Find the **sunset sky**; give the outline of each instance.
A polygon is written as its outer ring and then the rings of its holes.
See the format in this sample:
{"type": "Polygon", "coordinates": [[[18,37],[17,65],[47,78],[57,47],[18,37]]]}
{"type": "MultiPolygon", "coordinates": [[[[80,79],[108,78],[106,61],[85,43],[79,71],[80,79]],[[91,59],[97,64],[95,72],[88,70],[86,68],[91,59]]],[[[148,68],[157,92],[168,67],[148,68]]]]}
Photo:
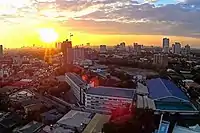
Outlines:
{"type": "Polygon", "coordinates": [[[58,41],[68,38],[70,33],[74,34],[73,41],[73,45],[89,43],[93,45],[105,44],[110,45],[114,45],[123,41],[127,44],[131,44],[135,42],[141,43],[145,45],[161,45],[162,37],[169,37],[172,43],[175,41],[179,41],[184,45],[188,43],[194,47],[200,47],[200,0],[0,0],[0,23],[1,27],[0,34],[0,44],[4,44],[4,47],[11,48],[25,46],[29,46],[33,44],[40,45],[44,45],[37,29],[48,28],[54,29],[58,35],[58,41]]]}

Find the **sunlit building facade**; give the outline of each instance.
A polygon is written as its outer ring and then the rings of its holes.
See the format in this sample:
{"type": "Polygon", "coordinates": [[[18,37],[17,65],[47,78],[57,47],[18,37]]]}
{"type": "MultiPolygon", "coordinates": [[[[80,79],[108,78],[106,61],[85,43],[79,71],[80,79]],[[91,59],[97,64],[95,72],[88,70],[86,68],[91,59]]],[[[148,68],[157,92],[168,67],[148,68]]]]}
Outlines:
{"type": "Polygon", "coordinates": [[[61,45],[61,50],[63,54],[64,58],[64,63],[65,65],[72,64],[73,60],[73,56],[72,43],[71,41],[65,40],[67,41],[63,41],[61,45]]]}
{"type": "Polygon", "coordinates": [[[121,107],[126,107],[131,106],[135,95],[135,91],[132,89],[121,88],[109,87],[99,86],[97,87],[91,87],[86,91],[85,100],[85,105],[88,109],[89,108],[102,111],[109,112],[110,112],[115,109],[121,107]]]}
{"type": "Polygon", "coordinates": [[[79,102],[80,104],[84,104],[85,103],[84,99],[85,101],[85,91],[87,87],[87,85],[85,81],[81,79],[82,78],[74,73],[66,73],[65,76],[65,81],[70,85],[71,89],[73,92],[75,96],[79,102]]]}
{"type": "Polygon", "coordinates": [[[84,60],[86,59],[86,48],[80,47],[76,46],[78,47],[73,48],[73,61],[84,60]]]}

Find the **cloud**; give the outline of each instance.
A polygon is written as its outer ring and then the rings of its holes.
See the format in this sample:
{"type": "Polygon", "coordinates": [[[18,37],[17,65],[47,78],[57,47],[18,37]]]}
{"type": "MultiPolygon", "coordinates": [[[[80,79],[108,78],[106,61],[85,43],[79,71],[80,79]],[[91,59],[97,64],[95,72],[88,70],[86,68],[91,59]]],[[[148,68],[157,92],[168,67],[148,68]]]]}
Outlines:
{"type": "Polygon", "coordinates": [[[185,3],[195,5],[200,5],[200,1],[198,0],[185,0],[185,3]]]}
{"type": "Polygon", "coordinates": [[[199,15],[200,13],[199,4],[200,6],[200,0],[188,0],[180,1],[176,4],[164,4],[160,6],[155,5],[156,0],[99,0],[7,0],[5,1],[0,1],[0,23],[27,24],[37,24],[41,22],[45,22],[52,21],[61,25],[69,27],[73,30],[77,30],[82,31],[95,33],[124,34],[148,34],[167,35],[198,37],[200,37],[200,29],[199,25],[200,19],[199,15]]]}

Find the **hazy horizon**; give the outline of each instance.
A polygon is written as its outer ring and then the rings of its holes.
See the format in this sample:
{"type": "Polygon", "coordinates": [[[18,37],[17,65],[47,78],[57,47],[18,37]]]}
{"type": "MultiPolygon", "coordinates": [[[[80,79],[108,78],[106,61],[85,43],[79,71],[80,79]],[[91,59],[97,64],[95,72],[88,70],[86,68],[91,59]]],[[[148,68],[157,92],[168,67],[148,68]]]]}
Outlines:
{"type": "Polygon", "coordinates": [[[45,45],[44,40],[52,37],[52,36],[48,38],[48,33],[42,40],[40,33],[37,32],[44,28],[49,29],[53,29],[58,36],[55,41],[62,41],[68,38],[70,33],[74,34],[73,39],[73,45],[76,45],[89,43],[93,45],[107,44],[108,45],[116,45],[123,41],[130,45],[136,42],[145,45],[162,46],[162,37],[167,37],[171,39],[170,44],[172,44],[176,41],[181,42],[182,46],[188,44],[195,48],[200,47],[200,29],[199,25],[200,19],[199,15],[200,13],[200,0],[158,0],[154,2],[156,0],[125,0],[121,1],[117,0],[82,0],[78,1],[72,0],[67,1],[63,0],[6,0],[4,1],[0,1],[0,12],[1,18],[0,23],[2,28],[0,32],[0,44],[7,48],[18,48],[24,46],[32,46],[33,44],[40,45],[45,45]]]}

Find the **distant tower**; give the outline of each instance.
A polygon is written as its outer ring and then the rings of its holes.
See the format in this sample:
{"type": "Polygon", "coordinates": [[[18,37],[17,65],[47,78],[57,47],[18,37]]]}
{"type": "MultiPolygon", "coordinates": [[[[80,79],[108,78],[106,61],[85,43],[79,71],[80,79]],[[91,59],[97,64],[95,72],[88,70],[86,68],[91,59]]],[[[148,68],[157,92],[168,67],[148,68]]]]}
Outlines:
{"type": "Polygon", "coordinates": [[[73,47],[73,60],[76,61],[81,60],[85,60],[86,54],[87,49],[83,47],[79,47],[77,45],[74,49],[73,47]]]}
{"type": "Polygon", "coordinates": [[[100,53],[106,53],[107,51],[107,46],[105,45],[100,45],[100,53]]]}
{"type": "Polygon", "coordinates": [[[176,54],[180,54],[181,52],[181,44],[178,42],[174,42],[176,43],[172,45],[172,53],[176,54]]]}
{"type": "Polygon", "coordinates": [[[3,45],[0,45],[0,56],[3,56],[3,45]]]}
{"type": "Polygon", "coordinates": [[[190,45],[187,44],[185,47],[186,55],[189,55],[191,50],[190,45]]]}
{"type": "Polygon", "coordinates": [[[67,40],[62,42],[61,46],[61,50],[63,54],[64,60],[63,58],[65,68],[69,68],[70,65],[72,65],[73,59],[73,55],[72,42],[67,39],[67,40]]]}
{"type": "Polygon", "coordinates": [[[169,51],[169,45],[170,41],[169,43],[169,38],[163,38],[163,51],[164,53],[168,53],[169,51]]]}

